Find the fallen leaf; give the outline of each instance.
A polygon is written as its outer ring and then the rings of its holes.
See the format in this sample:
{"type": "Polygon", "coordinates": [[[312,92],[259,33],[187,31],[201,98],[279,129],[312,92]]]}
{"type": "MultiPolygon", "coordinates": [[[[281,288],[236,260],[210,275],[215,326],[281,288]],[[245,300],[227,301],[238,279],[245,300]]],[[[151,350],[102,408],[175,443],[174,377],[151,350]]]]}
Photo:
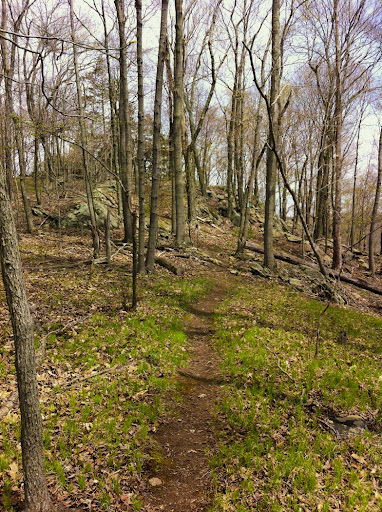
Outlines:
{"type": "Polygon", "coordinates": [[[12,479],[16,479],[16,478],[18,471],[18,466],[16,462],[12,462],[8,470],[8,474],[11,478],[12,479]]]}
{"type": "Polygon", "coordinates": [[[362,464],[365,464],[366,463],[366,459],[363,457],[359,456],[355,453],[352,453],[351,456],[354,460],[362,464]]]}

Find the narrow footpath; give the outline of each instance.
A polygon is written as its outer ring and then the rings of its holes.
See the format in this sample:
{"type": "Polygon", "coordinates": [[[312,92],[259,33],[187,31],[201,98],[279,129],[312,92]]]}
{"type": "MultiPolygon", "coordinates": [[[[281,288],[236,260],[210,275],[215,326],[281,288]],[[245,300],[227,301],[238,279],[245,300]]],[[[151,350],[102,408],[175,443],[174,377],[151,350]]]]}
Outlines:
{"type": "Polygon", "coordinates": [[[143,511],[148,512],[205,512],[212,503],[213,493],[208,451],[213,449],[216,442],[214,429],[215,407],[222,383],[219,374],[219,357],[211,346],[211,340],[214,332],[213,317],[217,306],[226,296],[230,275],[222,272],[215,275],[215,286],[204,299],[190,308],[192,318],[185,327],[189,340],[189,364],[185,371],[178,371],[177,384],[181,397],[180,402],[174,400],[169,406],[168,414],[155,435],[155,440],[161,448],[159,453],[154,455],[148,474],[149,490],[143,498],[143,511]]]}

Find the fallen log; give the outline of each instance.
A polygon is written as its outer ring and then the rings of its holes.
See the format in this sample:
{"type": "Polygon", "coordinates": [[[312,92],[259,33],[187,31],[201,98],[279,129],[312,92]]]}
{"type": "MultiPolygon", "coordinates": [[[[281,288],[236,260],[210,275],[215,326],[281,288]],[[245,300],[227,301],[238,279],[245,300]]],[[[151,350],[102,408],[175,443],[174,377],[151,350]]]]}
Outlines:
{"type": "Polygon", "coordinates": [[[175,274],[175,275],[179,276],[183,275],[184,271],[182,268],[176,266],[164,258],[162,257],[157,256],[156,258],[155,256],[155,263],[165,268],[175,274]]]}
{"type": "MultiPolygon", "coordinates": [[[[340,273],[336,271],[328,269],[328,276],[336,279],[340,278],[340,281],[345,282],[379,295],[382,295],[382,287],[368,282],[366,280],[357,278],[344,273],[340,273]]],[[[314,269],[319,270],[319,266],[314,263],[288,254],[275,252],[274,255],[276,259],[295,265],[304,265],[310,267],[314,269]]],[[[264,254],[264,249],[256,244],[247,242],[245,247],[249,250],[257,253],[264,254]]]]}

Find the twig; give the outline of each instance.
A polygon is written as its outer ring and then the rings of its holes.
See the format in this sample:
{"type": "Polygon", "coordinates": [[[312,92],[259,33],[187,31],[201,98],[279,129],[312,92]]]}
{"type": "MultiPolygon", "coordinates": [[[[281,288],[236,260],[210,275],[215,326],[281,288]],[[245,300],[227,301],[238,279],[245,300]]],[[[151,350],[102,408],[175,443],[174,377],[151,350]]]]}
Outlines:
{"type": "Polygon", "coordinates": [[[323,419],[322,418],[318,418],[318,422],[325,426],[325,427],[333,432],[338,439],[340,436],[336,429],[333,427],[323,419]]]}
{"type": "Polygon", "coordinates": [[[294,381],[294,380],[291,375],[282,368],[280,363],[280,359],[276,353],[271,349],[268,346],[264,341],[260,339],[260,341],[266,349],[269,352],[275,356],[277,360],[277,366],[283,374],[284,373],[293,383],[294,381]]]}
{"type": "Polygon", "coordinates": [[[116,372],[114,373],[118,372],[131,368],[135,366],[134,364],[127,364],[129,365],[125,365],[117,367],[107,368],[96,373],[83,377],[76,377],[70,381],[61,386],[60,385],[60,389],[66,389],[70,388],[73,384],[78,383],[76,384],[81,383],[90,379],[96,377],[106,374],[116,372]]]}

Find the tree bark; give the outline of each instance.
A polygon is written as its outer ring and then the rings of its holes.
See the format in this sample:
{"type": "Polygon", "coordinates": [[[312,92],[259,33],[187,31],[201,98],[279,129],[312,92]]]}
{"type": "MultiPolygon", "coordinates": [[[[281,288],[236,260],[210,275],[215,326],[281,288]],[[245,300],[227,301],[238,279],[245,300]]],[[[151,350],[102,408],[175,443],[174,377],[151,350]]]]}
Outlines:
{"type": "Polygon", "coordinates": [[[183,23],[182,0],[175,0],[176,16],[175,62],[174,73],[174,122],[173,126],[174,134],[174,161],[175,183],[176,215],[176,227],[175,242],[177,246],[182,246],[185,242],[185,218],[184,195],[184,178],[182,156],[182,127],[184,94],[183,57],[183,23]]]}
{"type": "Polygon", "coordinates": [[[351,220],[351,225],[350,229],[349,242],[350,250],[353,251],[354,239],[354,234],[355,214],[356,194],[357,178],[359,151],[360,134],[363,115],[363,111],[359,121],[358,128],[356,146],[356,151],[354,168],[353,181],[352,201],[351,220]]]}
{"type": "Polygon", "coordinates": [[[341,65],[341,50],[339,36],[338,6],[339,0],[334,0],[334,20],[335,38],[336,60],[336,81],[335,104],[335,157],[334,161],[335,165],[334,169],[335,191],[333,218],[333,269],[339,270],[342,264],[341,233],[341,211],[342,189],[342,88],[341,65]]]}
{"type": "MultiPolygon", "coordinates": [[[[276,157],[272,149],[272,143],[270,140],[271,136],[269,134],[269,147],[267,151],[266,174],[266,189],[265,212],[264,235],[264,266],[272,270],[276,267],[276,262],[273,253],[273,223],[275,208],[275,196],[276,186],[277,166],[276,157]]],[[[280,0],[273,0],[272,7],[272,59],[271,80],[270,103],[270,121],[273,126],[274,147],[277,147],[278,139],[278,99],[280,92],[280,0]]],[[[270,127],[269,132],[272,132],[270,127]]]]}
{"type": "Polygon", "coordinates": [[[142,37],[142,0],[136,0],[137,28],[137,61],[138,83],[138,143],[137,158],[139,181],[139,221],[138,244],[138,272],[145,272],[145,260],[144,256],[145,244],[145,172],[144,151],[145,147],[144,132],[144,101],[143,78],[143,52],[142,48],[143,44],[142,37]]]}
{"type": "Polygon", "coordinates": [[[160,150],[161,116],[164,62],[167,54],[167,24],[168,0],[162,0],[160,33],[156,79],[156,85],[154,105],[153,140],[152,177],[152,183],[150,205],[150,223],[148,245],[146,260],[146,270],[151,271],[154,269],[154,265],[156,245],[158,221],[158,196],[160,177],[160,159],[161,155],[160,150]]]}
{"type": "Polygon", "coordinates": [[[29,200],[26,189],[26,166],[24,146],[22,129],[20,121],[18,117],[15,112],[12,112],[12,117],[15,129],[15,134],[16,144],[18,156],[20,175],[20,187],[22,199],[26,221],[28,233],[32,234],[34,231],[34,227],[32,219],[32,214],[29,200]]]}
{"type": "MultiPolygon", "coordinates": [[[[115,98],[113,81],[111,67],[109,45],[104,4],[104,0],[102,0],[101,6],[102,12],[102,17],[104,32],[104,42],[105,48],[108,79],[108,93],[110,109],[110,123],[112,139],[112,144],[113,148],[112,153],[112,161],[114,165],[114,171],[117,176],[120,176],[119,160],[118,155],[117,125],[115,110],[115,98]]],[[[122,191],[120,181],[116,180],[118,203],[118,214],[122,214],[122,191]]]]}
{"type": "Polygon", "coordinates": [[[38,393],[34,341],[34,329],[33,322],[29,307],[24,281],[15,225],[7,192],[4,171],[0,168],[0,254],[3,280],[13,329],[15,350],[15,357],[21,418],[21,441],[24,477],[25,509],[29,512],[52,512],[53,508],[49,497],[44,468],[42,434],[42,421],[38,393]]]}
{"type": "Polygon", "coordinates": [[[133,166],[132,155],[131,126],[128,99],[127,57],[127,43],[125,35],[125,4],[124,0],[114,0],[117,12],[119,36],[120,89],[119,102],[119,133],[120,137],[119,152],[119,160],[121,179],[123,185],[122,198],[124,225],[124,242],[132,241],[133,232],[132,219],[131,197],[132,185],[132,170],[133,166]]]}

